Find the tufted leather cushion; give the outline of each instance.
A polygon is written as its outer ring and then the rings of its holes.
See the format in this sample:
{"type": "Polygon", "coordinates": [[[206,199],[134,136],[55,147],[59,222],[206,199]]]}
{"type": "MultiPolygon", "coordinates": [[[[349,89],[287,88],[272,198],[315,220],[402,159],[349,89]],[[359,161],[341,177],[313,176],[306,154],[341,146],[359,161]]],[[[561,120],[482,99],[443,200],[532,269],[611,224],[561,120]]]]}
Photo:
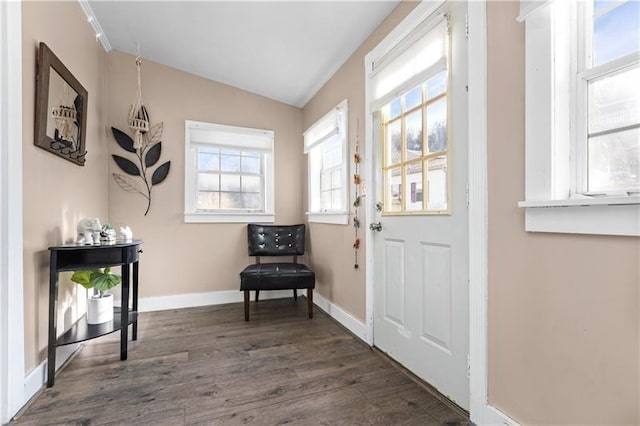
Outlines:
{"type": "Polygon", "coordinates": [[[241,283],[240,290],[267,290],[290,289],[303,289],[315,287],[315,274],[306,266],[302,264],[286,263],[268,263],[264,264],[256,264],[248,266],[240,273],[241,283]]]}
{"type": "Polygon", "coordinates": [[[305,250],[305,224],[285,226],[248,224],[248,251],[250,256],[286,256],[303,255],[305,250]]]}

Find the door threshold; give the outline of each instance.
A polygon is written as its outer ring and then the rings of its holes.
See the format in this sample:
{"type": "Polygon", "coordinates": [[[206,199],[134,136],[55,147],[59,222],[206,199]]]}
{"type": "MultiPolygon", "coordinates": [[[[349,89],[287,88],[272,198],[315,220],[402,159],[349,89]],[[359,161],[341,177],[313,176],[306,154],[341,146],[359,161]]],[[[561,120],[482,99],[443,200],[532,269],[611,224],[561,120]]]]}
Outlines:
{"type": "Polygon", "coordinates": [[[419,377],[375,346],[372,346],[371,349],[413,381],[424,389],[429,393],[448,407],[460,415],[470,419],[470,413],[440,392],[433,386],[419,377]]]}

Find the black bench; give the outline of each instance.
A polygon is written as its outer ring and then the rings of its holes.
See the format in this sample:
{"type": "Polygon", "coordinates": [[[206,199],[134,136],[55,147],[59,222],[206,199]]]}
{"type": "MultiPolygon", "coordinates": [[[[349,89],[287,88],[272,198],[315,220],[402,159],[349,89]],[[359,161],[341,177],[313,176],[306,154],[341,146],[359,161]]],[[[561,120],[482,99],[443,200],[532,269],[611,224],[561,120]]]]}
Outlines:
{"type": "Polygon", "coordinates": [[[245,321],[249,321],[249,309],[250,291],[256,291],[255,298],[257,303],[260,290],[275,290],[292,289],[294,297],[297,301],[297,289],[307,289],[308,317],[313,318],[313,290],[315,286],[315,273],[305,265],[297,263],[297,256],[305,254],[305,224],[285,226],[248,224],[248,250],[249,256],[256,256],[256,263],[248,266],[240,273],[240,290],[244,292],[244,299],[245,321]],[[280,263],[260,263],[260,256],[293,256],[292,262],[280,263]]]}

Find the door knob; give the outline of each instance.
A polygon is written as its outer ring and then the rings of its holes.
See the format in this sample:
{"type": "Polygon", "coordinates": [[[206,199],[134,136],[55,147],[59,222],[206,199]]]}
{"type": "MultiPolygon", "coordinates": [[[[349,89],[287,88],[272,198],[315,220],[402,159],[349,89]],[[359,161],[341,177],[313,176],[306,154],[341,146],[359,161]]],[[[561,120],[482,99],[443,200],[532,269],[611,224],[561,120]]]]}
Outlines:
{"type": "Polygon", "coordinates": [[[376,222],[378,223],[371,223],[369,227],[371,231],[376,231],[380,232],[382,230],[382,226],[381,222],[376,222]]]}

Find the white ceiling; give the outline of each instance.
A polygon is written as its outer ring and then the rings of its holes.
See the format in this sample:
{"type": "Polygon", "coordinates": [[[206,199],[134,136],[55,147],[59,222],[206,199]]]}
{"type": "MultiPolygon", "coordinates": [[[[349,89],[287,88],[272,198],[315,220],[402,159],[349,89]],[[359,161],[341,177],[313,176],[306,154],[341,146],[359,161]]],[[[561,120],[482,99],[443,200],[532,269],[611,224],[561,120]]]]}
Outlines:
{"type": "Polygon", "coordinates": [[[268,97],[301,108],[340,67],[395,7],[399,0],[383,1],[202,1],[195,2],[175,1],[101,1],[91,0],[90,4],[100,25],[114,49],[135,55],[139,52],[143,58],[268,97]]]}

